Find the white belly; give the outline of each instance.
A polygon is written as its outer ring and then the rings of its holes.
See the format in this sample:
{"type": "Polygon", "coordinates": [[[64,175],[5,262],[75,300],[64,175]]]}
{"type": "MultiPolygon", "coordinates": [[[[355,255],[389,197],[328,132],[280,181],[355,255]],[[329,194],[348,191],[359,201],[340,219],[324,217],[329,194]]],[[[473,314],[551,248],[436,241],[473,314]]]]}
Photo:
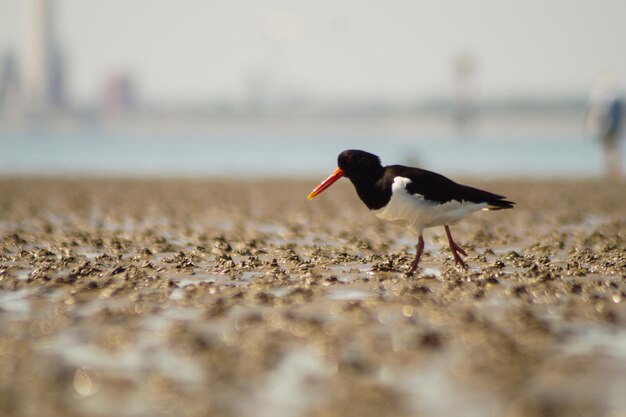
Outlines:
{"type": "Polygon", "coordinates": [[[407,228],[419,234],[421,234],[425,228],[455,223],[472,213],[487,207],[486,203],[461,202],[454,200],[442,204],[426,200],[422,195],[416,194],[409,194],[406,187],[412,180],[402,177],[396,177],[392,186],[392,195],[388,204],[384,207],[380,209],[371,211],[378,217],[383,220],[389,221],[399,226],[407,228]]]}

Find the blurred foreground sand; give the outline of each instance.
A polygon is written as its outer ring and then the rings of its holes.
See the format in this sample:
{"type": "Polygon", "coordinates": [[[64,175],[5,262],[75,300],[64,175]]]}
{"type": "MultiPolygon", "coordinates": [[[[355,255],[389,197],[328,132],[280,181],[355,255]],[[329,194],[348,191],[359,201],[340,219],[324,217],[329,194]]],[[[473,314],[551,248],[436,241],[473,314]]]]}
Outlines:
{"type": "Polygon", "coordinates": [[[1,179],[0,184],[0,415],[7,416],[453,416],[626,416],[626,194],[624,185],[595,182],[512,182],[472,183],[519,202],[515,210],[478,214],[453,228],[455,238],[468,252],[469,271],[454,267],[442,228],[426,231],[427,253],[416,277],[403,276],[413,256],[415,239],[402,230],[380,222],[361,204],[347,180],[310,202],[304,198],[316,182],[277,182],[1,179]]]}

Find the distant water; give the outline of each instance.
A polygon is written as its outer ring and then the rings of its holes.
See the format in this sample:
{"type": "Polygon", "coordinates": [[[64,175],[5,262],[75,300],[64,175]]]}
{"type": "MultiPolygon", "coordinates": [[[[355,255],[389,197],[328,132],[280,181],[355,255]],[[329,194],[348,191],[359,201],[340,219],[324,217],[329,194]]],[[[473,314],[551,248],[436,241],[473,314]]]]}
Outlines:
{"type": "MultiPolygon", "coordinates": [[[[602,156],[600,148],[594,140],[584,137],[523,137],[493,138],[489,137],[455,138],[330,135],[313,135],[306,136],[279,134],[270,136],[178,134],[164,135],[126,134],[98,131],[67,134],[36,133],[0,134],[0,174],[70,175],[75,174],[87,175],[161,177],[185,176],[200,177],[310,177],[328,174],[335,167],[337,154],[342,150],[352,148],[367,150],[380,155],[384,164],[399,163],[419,166],[451,175],[477,177],[596,177],[602,174],[602,156]]],[[[626,149],[621,148],[622,160],[626,162],[626,149]]]]}

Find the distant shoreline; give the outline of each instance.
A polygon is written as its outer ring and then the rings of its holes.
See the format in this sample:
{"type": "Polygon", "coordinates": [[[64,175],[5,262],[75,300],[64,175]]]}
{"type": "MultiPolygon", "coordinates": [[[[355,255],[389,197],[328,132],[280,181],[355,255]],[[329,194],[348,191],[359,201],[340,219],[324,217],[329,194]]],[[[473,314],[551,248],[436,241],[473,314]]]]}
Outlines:
{"type": "Polygon", "coordinates": [[[246,113],[220,112],[200,109],[184,111],[156,110],[130,110],[118,113],[101,114],[95,111],[77,112],[62,112],[44,117],[32,117],[28,119],[14,115],[0,114],[0,137],[27,131],[65,132],[98,131],[126,132],[147,134],[166,133],[213,133],[236,134],[341,134],[358,135],[379,134],[437,136],[532,135],[579,135],[585,132],[586,107],[581,105],[564,106],[515,106],[483,107],[474,109],[465,126],[461,127],[455,123],[450,109],[446,107],[436,108],[376,108],[330,113],[311,111],[276,111],[265,113],[246,113]]]}

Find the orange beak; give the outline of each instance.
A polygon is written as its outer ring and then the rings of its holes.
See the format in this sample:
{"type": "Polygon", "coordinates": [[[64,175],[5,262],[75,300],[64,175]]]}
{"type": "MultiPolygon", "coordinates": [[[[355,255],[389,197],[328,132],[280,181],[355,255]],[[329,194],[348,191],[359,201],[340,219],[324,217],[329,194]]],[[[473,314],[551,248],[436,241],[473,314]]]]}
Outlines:
{"type": "Polygon", "coordinates": [[[316,187],[307,197],[308,200],[310,200],[332,185],[336,181],[342,177],[344,173],[339,167],[333,173],[316,187]]]}

